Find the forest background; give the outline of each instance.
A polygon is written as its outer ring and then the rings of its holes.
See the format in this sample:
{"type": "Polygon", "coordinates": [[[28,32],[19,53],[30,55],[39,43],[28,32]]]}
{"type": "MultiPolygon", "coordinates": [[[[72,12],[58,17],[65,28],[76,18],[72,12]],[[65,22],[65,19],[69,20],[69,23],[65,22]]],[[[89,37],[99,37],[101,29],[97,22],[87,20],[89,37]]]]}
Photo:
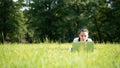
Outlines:
{"type": "Polygon", "coordinates": [[[95,41],[93,42],[104,43],[108,42],[113,43],[119,43],[120,41],[120,28],[119,30],[120,24],[120,1],[118,0],[0,0],[0,43],[38,43],[43,42],[47,40],[49,40],[49,42],[63,42],[61,43],[68,42],[72,42],[74,38],[78,36],[77,31],[82,28],[86,28],[89,30],[90,38],[91,38],[95,41]]]}

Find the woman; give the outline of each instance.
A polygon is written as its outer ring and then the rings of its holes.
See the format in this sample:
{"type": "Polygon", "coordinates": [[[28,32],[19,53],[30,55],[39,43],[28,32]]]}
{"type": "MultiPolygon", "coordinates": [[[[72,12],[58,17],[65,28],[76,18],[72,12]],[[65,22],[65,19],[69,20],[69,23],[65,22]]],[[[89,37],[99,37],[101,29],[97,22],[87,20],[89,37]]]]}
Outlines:
{"type": "Polygon", "coordinates": [[[92,39],[88,38],[89,34],[89,31],[86,29],[81,29],[78,33],[78,37],[74,38],[73,42],[92,42],[92,39]]]}
{"type": "MultiPolygon", "coordinates": [[[[73,42],[92,42],[92,39],[88,38],[89,34],[89,33],[88,29],[81,29],[78,33],[78,37],[74,38],[73,42]]],[[[69,50],[71,53],[72,49],[72,48],[70,48],[69,50]]]]}

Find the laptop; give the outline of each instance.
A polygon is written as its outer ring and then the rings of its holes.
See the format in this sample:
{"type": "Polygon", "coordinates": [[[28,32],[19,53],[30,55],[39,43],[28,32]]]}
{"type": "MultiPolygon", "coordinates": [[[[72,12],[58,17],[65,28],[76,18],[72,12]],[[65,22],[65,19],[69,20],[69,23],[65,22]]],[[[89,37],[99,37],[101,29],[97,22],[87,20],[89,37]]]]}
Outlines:
{"type": "Polygon", "coordinates": [[[92,52],[94,49],[94,42],[73,42],[72,49],[72,51],[83,51],[92,52]]]}

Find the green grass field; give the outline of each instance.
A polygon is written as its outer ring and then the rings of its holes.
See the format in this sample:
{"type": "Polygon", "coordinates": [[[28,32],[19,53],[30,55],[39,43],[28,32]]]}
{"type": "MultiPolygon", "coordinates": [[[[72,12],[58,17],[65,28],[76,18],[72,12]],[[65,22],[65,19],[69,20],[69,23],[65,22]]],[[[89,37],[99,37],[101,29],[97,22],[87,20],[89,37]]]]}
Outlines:
{"type": "Polygon", "coordinates": [[[61,44],[55,43],[49,44],[51,43],[42,43],[40,44],[8,44],[0,45],[0,68],[120,68],[120,44],[95,44],[95,47],[94,52],[70,52],[68,51],[72,44],[70,43],[61,44]]]}

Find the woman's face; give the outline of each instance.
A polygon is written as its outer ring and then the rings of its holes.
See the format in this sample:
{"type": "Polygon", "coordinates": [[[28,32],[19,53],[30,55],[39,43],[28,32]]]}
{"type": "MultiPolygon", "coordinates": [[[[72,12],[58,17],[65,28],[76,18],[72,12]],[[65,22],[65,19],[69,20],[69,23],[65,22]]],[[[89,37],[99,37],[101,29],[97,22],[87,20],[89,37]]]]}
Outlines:
{"type": "Polygon", "coordinates": [[[82,32],[79,34],[80,40],[80,41],[84,41],[84,43],[87,39],[88,37],[88,32],[82,32]]]}

